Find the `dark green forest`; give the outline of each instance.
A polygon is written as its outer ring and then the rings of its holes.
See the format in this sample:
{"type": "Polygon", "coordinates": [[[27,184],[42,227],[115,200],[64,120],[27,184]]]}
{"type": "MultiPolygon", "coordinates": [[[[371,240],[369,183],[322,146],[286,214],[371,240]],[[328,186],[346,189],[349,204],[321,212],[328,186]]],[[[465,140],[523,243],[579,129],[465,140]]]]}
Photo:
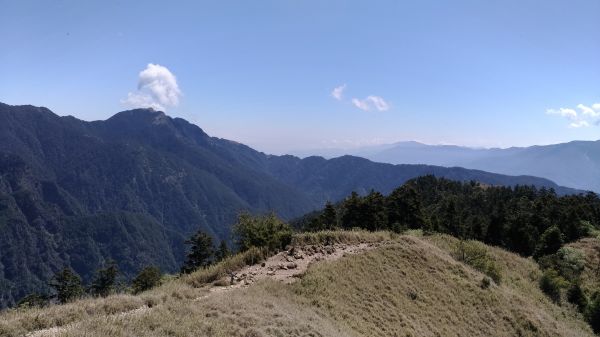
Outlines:
{"type": "Polygon", "coordinates": [[[400,232],[409,229],[421,229],[427,232],[446,233],[460,238],[477,240],[507,249],[525,256],[553,252],[541,251],[540,243],[549,233],[558,231],[558,235],[562,243],[571,242],[585,236],[600,226],[600,198],[594,193],[559,196],[553,189],[539,188],[532,186],[491,186],[475,182],[459,182],[427,175],[410,180],[387,195],[373,191],[362,197],[355,191],[338,204],[328,203],[323,210],[309,214],[292,222],[296,228],[311,231],[339,228],[345,229],[360,228],[370,230],[389,230],[400,232]]]}

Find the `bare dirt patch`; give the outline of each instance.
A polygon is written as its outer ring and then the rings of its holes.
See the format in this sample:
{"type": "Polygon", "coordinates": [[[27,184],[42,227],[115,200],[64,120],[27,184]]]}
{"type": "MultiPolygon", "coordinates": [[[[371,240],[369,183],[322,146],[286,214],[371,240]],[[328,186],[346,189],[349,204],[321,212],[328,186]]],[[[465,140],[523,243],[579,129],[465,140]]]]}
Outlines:
{"type": "Polygon", "coordinates": [[[211,292],[221,292],[250,285],[259,280],[268,278],[286,283],[291,283],[304,274],[311,264],[323,261],[329,261],[336,260],[346,255],[359,253],[373,249],[385,244],[385,242],[378,242],[376,243],[344,244],[322,245],[308,245],[300,247],[294,247],[289,250],[283,251],[267,259],[263,263],[245,267],[237,272],[232,273],[227,277],[216,281],[210,289],[211,292]]]}

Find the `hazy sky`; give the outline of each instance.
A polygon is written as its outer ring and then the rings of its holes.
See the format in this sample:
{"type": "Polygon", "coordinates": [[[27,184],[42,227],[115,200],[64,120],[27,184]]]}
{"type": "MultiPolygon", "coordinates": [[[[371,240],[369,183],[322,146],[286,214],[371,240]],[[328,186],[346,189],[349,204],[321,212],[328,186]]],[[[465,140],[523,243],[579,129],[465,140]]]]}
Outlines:
{"type": "Polygon", "coordinates": [[[186,118],[212,135],[240,141],[267,152],[278,153],[299,149],[354,146],[408,140],[476,146],[501,146],[555,143],[578,139],[600,139],[600,0],[399,1],[274,0],[270,1],[55,1],[0,0],[0,102],[46,106],[61,115],[72,115],[85,120],[103,119],[129,107],[143,105],[165,109],[171,115],[186,118]]]}

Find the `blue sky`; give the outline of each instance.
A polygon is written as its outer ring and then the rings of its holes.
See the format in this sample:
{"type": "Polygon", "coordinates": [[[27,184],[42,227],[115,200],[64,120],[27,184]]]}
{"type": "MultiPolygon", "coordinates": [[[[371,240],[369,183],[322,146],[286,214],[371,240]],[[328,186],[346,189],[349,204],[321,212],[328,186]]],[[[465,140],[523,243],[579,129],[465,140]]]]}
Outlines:
{"type": "Polygon", "coordinates": [[[600,97],[600,1],[596,0],[394,1],[168,1],[0,1],[0,102],[46,106],[61,115],[72,115],[85,120],[104,119],[139,102],[160,100],[156,90],[172,94],[161,103],[170,115],[183,117],[197,124],[211,135],[237,140],[269,153],[281,153],[293,150],[330,147],[347,147],[414,139],[431,144],[447,143],[474,146],[506,146],[556,143],[578,139],[591,140],[600,139],[598,120],[600,97]],[[333,89],[345,85],[340,101],[332,96],[333,89]],[[151,64],[162,66],[145,71],[146,77],[139,75],[151,64]]]}

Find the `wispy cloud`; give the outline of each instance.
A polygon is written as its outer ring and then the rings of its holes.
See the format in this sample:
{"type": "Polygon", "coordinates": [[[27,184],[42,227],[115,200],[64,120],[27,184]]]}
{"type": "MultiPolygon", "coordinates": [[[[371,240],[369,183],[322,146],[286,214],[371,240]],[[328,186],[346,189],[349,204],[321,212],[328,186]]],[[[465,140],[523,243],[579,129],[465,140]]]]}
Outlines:
{"type": "Polygon", "coordinates": [[[600,103],[595,103],[590,106],[582,104],[577,104],[576,109],[572,108],[568,108],[550,109],[546,110],[546,114],[557,115],[563,117],[569,120],[568,124],[569,128],[579,128],[588,127],[592,125],[600,125],[600,103]],[[578,108],[579,112],[576,110],[578,108]]]}
{"type": "Polygon", "coordinates": [[[340,101],[343,99],[343,94],[346,87],[346,84],[344,84],[337,87],[335,87],[331,93],[331,96],[337,100],[340,101]]]}
{"type": "Polygon", "coordinates": [[[600,116],[600,104],[596,103],[598,104],[593,104],[592,107],[587,106],[582,104],[577,105],[577,108],[581,110],[584,115],[587,115],[592,117],[596,117],[600,116]],[[595,109],[593,107],[596,107],[596,112],[595,109]]]}
{"type": "MultiPolygon", "coordinates": [[[[382,97],[373,95],[368,95],[365,99],[353,98],[349,101],[356,107],[364,111],[370,111],[373,109],[380,111],[386,111],[390,109],[390,105],[382,97]]],[[[343,84],[338,86],[333,89],[330,95],[335,99],[339,101],[344,101],[344,93],[346,89],[347,85],[343,84]]]]}
{"type": "Polygon", "coordinates": [[[389,105],[383,98],[378,96],[371,95],[366,98],[361,100],[362,99],[354,98],[352,99],[352,103],[358,108],[365,111],[369,111],[373,108],[379,111],[385,111],[389,110],[389,105]]]}
{"type": "Polygon", "coordinates": [[[168,68],[157,64],[150,63],[144,70],[139,73],[138,84],[137,90],[133,92],[129,92],[126,99],[122,100],[122,103],[130,107],[150,107],[159,110],[165,110],[169,107],[178,106],[182,93],[178,86],[176,78],[168,68]]]}
{"type": "Polygon", "coordinates": [[[569,127],[572,128],[589,127],[590,125],[587,121],[583,120],[580,121],[569,123],[569,127]]]}
{"type": "Polygon", "coordinates": [[[577,112],[573,109],[567,108],[561,108],[557,109],[547,109],[546,112],[548,114],[558,115],[571,119],[576,119],[578,115],[577,116],[577,112]]]}

